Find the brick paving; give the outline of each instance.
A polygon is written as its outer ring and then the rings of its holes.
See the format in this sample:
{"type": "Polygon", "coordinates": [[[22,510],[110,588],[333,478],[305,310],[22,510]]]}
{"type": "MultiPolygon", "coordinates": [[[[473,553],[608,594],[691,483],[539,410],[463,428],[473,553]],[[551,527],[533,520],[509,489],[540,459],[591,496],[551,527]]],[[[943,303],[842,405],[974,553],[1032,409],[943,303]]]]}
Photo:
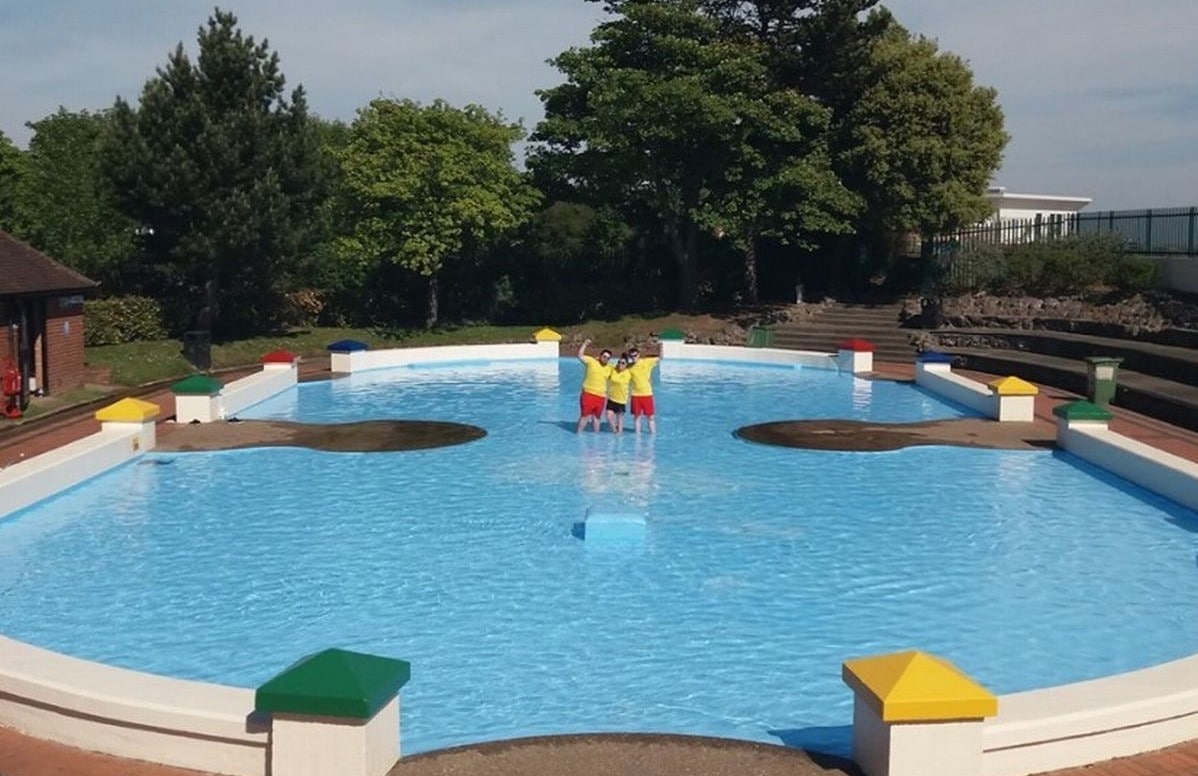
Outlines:
{"type": "MultiPolygon", "coordinates": [[[[514,760],[507,770],[493,757],[423,756],[400,762],[392,773],[477,775],[506,773],[533,776],[552,773],[622,774],[626,770],[616,764],[625,763],[630,774],[643,772],[647,761],[629,753],[627,740],[615,736],[606,748],[601,737],[586,737],[573,756],[570,743],[548,738],[511,748],[525,751],[524,760],[514,760]]],[[[0,727],[0,776],[198,776],[196,772],[119,759],[24,737],[14,731],[0,727]]],[[[1155,752],[1052,773],[1048,776],[1198,776],[1198,740],[1155,752]]],[[[99,425],[88,415],[63,417],[0,438],[0,467],[94,433],[99,425]]],[[[1198,434],[1115,407],[1112,430],[1198,462],[1198,434]]],[[[727,747],[709,739],[697,739],[691,744],[678,744],[669,755],[652,760],[652,773],[665,776],[723,771],[717,766],[727,747]]],[[[738,760],[734,773],[752,773],[761,776],[804,776],[810,774],[854,774],[853,768],[842,763],[798,761],[789,755],[773,758],[763,755],[747,768],[738,760]]],[[[1036,425],[1055,426],[1052,407],[1080,397],[1056,388],[1042,387],[1036,402],[1036,425]]],[[[914,365],[878,364],[877,377],[906,380],[914,378],[914,365]]],[[[164,417],[173,414],[173,398],[166,389],[140,397],[161,404],[164,417]]],[[[306,379],[320,376],[320,364],[302,370],[306,379]]],[[[987,382],[995,376],[965,372],[967,376],[987,382]]],[[[474,747],[454,751],[470,753],[474,747]]]]}

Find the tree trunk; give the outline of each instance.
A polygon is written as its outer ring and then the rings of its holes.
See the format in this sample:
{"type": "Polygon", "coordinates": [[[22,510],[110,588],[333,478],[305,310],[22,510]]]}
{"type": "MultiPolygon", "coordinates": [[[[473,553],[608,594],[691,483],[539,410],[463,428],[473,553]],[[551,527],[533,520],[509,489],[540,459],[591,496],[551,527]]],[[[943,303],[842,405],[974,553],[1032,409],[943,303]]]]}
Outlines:
{"type": "Polygon", "coordinates": [[[438,323],[439,313],[438,284],[438,280],[435,275],[428,278],[428,288],[427,309],[426,328],[432,329],[438,323]]]}
{"type": "Polygon", "coordinates": [[[745,304],[756,305],[759,299],[757,265],[756,236],[751,231],[747,236],[743,259],[745,304]]]}
{"type": "Polygon", "coordinates": [[[677,304],[680,309],[692,309],[696,303],[698,292],[697,250],[698,227],[689,219],[684,217],[682,225],[676,221],[667,224],[667,232],[678,271],[677,280],[677,304]]]}

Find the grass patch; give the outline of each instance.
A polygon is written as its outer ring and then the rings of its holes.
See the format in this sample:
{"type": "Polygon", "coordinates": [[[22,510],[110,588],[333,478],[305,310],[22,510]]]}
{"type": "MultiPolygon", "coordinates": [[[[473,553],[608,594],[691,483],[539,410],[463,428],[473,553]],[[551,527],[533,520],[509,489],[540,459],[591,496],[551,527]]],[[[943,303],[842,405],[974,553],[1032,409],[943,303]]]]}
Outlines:
{"type": "Polygon", "coordinates": [[[23,419],[32,419],[55,411],[62,408],[86,403],[110,394],[112,390],[94,386],[85,387],[45,397],[32,397],[23,414],[23,419]]]}
{"type": "MultiPolygon", "coordinates": [[[[264,354],[280,348],[304,357],[323,357],[329,343],[344,339],[360,340],[373,348],[414,347],[515,342],[527,342],[539,325],[494,326],[472,325],[432,330],[386,330],[351,328],[314,328],[212,345],[212,364],[214,369],[257,364],[264,354]]],[[[133,386],[185,376],[195,371],[183,357],[181,341],[173,339],[88,347],[85,354],[88,365],[108,367],[113,384],[133,386]]],[[[691,331],[719,330],[727,323],[707,316],[674,314],[656,317],[631,316],[611,321],[593,321],[557,328],[568,344],[590,337],[597,347],[622,348],[626,342],[646,342],[653,333],[672,326],[691,331]]]]}

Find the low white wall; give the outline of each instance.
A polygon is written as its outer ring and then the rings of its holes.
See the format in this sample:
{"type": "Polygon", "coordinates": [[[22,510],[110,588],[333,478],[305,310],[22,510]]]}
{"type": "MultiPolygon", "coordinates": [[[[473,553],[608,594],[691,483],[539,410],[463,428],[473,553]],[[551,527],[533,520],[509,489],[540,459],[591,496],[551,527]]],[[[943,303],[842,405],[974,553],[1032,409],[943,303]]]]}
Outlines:
{"type": "Polygon", "coordinates": [[[1160,749],[1198,737],[1198,655],[1146,669],[1067,685],[1000,696],[998,716],[986,721],[983,731],[983,773],[987,776],[1018,776],[1078,766],[1160,749]]]}
{"type": "Polygon", "coordinates": [[[129,460],[153,446],[144,444],[142,429],[137,424],[118,428],[110,427],[77,441],[5,468],[0,473],[0,519],[104,472],[129,460]]]}
{"type": "Polygon", "coordinates": [[[247,408],[296,385],[298,378],[298,368],[294,365],[280,368],[268,366],[261,371],[225,385],[219,396],[220,412],[220,419],[233,417],[247,408]]]}
{"type": "Polygon", "coordinates": [[[1198,258],[1185,256],[1175,257],[1147,256],[1158,268],[1158,283],[1165,288],[1191,293],[1198,293],[1198,258]]]}
{"type": "Polygon", "coordinates": [[[662,358],[714,361],[725,361],[745,363],[787,366],[802,366],[833,370],[838,370],[838,357],[834,354],[806,351],[764,348],[751,348],[736,346],[722,346],[687,343],[676,341],[662,341],[661,346],[662,358]]]}
{"type": "Polygon", "coordinates": [[[266,776],[268,731],[255,729],[248,718],[254,707],[253,690],[173,679],[122,669],[65,656],[0,636],[0,724],[31,736],[87,750],[209,772],[239,776],[266,776]]]}
{"type": "Polygon", "coordinates": [[[997,398],[988,386],[952,372],[948,364],[925,364],[917,361],[915,380],[916,384],[930,391],[967,407],[988,417],[997,418],[999,414],[997,398]]]}
{"type": "Polygon", "coordinates": [[[485,345],[446,346],[357,351],[342,355],[333,366],[338,371],[358,372],[368,370],[440,363],[510,361],[559,358],[559,342],[548,342],[485,345]]]}
{"type": "Polygon", "coordinates": [[[1060,447],[1094,464],[1147,489],[1165,496],[1192,509],[1198,510],[1198,464],[1109,430],[1105,423],[1088,423],[1080,424],[1076,422],[1066,427],[1059,427],[1057,442],[1060,447]]]}

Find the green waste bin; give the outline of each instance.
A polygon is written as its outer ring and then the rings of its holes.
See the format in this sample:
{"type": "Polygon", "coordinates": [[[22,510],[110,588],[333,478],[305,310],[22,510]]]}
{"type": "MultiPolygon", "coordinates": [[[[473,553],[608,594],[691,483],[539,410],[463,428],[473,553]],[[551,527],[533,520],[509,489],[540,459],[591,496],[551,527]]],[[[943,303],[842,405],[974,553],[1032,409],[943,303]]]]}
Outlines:
{"type": "Polygon", "coordinates": [[[1116,392],[1118,367],[1124,359],[1116,357],[1097,356],[1087,358],[1088,372],[1088,398],[1090,402],[1100,407],[1107,407],[1114,398],[1116,392]]]}

